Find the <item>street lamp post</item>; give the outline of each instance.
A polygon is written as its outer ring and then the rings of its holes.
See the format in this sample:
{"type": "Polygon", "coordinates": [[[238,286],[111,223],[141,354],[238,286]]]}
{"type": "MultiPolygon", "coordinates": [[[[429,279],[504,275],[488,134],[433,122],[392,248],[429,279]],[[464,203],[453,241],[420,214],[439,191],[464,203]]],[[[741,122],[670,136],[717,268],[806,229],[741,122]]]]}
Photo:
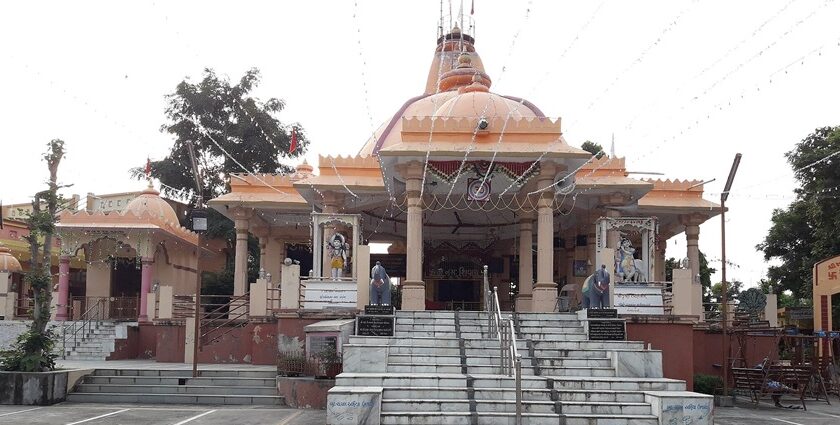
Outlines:
{"type": "Polygon", "coordinates": [[[188,141],[187,145],[190,158],[193,175],[196,185],[197,201],[191,215],[191,224],[192,230],[198,234],[196,256],[196,280],[194,314],[194,330],[192,376],[198,378],[198,355],[200,342],[201,298],[201,288],[202,278],[201,263],[202,233],[206,231],[208,227],[207,212],[204,208],[203,197],[203,193],[200,170],[197,165],[196,158],[192,141],[188,141]]]}
{"type": "Polygon", "coordinates": [[[202,206],[202,199],[199,195],[197,207],[192,212],[191,220],[192,224],[192,230],[198,234],[198,243],[196,263],[196,281],[195,294],[194,333],[193,356],[192,373],[193,377],[198,377],[198,370],[197,370],[200,339],[201,301],[201,283],[202,279],[201,272],[201,251],[202,233],[207,230],[207,212],[202,206]]]}
{"type": "Polygon", "coordinates": [[[725,203],[728,198],[735,175],[742,157],[741,153],[736,153],[729,175],[721,195],[721,263],[721,309],[722,319],[721,323],[722,335],[722,357],[723,379],[723,396],[726,397],[728,392],[728,364],[729,346],[727,332],[727,326],[728,304],[727,295],[728,287],[726,275],[726,255],[725,222],[725,203]]]}

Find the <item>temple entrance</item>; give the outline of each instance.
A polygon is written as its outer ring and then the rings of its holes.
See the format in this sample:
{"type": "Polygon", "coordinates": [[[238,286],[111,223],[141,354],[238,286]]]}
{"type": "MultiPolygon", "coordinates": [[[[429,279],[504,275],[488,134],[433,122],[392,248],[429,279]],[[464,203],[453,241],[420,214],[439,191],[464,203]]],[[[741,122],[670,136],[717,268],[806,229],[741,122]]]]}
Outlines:
{"type": "MultiPolygon", "coordinates": [[[[135,258],[117,258],[111,273],[111,296],[104,301],[104,311],[108,312],[108,318],[120,320],[136,320],[138,316],[139,297],[141,286],[141,276],[140,261],[135,258]]],[[[91,302],[96,300],[87,299],[88,308],[92,305],[91,302]]]]}
{"type": "Polygon", "coordinates": [[[442,310],[477,311],[481,309],[480,295],[480,281],[470,280],[440,280],[436,282],[437,287],[436,308],[442,310]]]}

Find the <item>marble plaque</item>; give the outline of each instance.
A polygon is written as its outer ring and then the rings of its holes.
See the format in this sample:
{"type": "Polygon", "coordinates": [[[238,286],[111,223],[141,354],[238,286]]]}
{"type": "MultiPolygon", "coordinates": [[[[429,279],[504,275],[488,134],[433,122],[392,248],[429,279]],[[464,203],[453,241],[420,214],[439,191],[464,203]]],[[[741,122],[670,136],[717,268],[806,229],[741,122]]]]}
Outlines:
{"type": "Polygon", "coordinates": [[[379,387],[335,387],[328,392],[327,409],[327,425],[380,425],[381,402],[383,389],[379,387]]]}

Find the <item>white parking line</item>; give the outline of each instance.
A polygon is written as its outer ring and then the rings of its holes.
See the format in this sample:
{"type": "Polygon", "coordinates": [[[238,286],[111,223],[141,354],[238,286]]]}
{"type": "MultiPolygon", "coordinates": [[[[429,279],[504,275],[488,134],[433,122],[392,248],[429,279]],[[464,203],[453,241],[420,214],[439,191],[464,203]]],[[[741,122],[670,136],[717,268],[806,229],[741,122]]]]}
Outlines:
{"type": "Polygon", "coordinates": [[[291,420],[294,419],[303,414],[303,412],[299,411],[287,418],[278,424],[279,425],[287,425],[292,423],[291,420]]]}
{"type": "Polygon", "coordinates": [[[800,423],[789,421],[777,418],[775,418],[771,417],[770,419],[785,423],[789,424],[798,425],[806,425],[800,423]]]}
{"type": "Polygon", "coordinates": [[[35,408],[34,408],[22,410],[11,412],[0,414],[0,417],[5,416],[13,415],[16,414],[26,412],[37,410],[43,408],[41,407],[37,407],[35,408]]]}
{"type": "Polygon", "coordinates": [[[840,418],[840,416],[826,413],[815,411],[809,411],[809,413],[821,415],[827,416],[835,418],[840,418]]]}
{"type": "Polygon", "coordinates": [[[126,408],[128,409],[124,409],[117,411],[101,415],[86,419],[79,421],[66,424],[67,425],[74,425],[83,423],[110,416],[125,412],[131,409],[126,408]]]}
{"type": "Polygon", "coordinates": [[[200,414],[184,420],[173,425],[182,425],[192,421],[199,418],[217,411],[217,410],[214,409],[200,414]]]}

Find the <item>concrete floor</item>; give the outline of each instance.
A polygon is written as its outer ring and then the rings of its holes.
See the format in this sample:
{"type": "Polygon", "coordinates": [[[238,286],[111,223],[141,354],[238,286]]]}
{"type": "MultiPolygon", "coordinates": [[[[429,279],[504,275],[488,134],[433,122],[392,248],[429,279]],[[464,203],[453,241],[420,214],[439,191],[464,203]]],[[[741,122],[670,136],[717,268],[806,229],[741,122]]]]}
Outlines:
{"type": "MultiPolygon", "coordinates": [[[[715,425],[770,425],[775,424],[804,425],[835,425],[840,423],[840,400],[835,396],[831,396],[831,406],[824,402],[806,401],[807,410],[778,408],[769,403],[762,402],[757,407],[750,403],[739,402],[736,407],[728,408],[715,407],[715,425]]],[[[797,401],[783,400],[782,404],[786,406],[791,405],[802,405],[797,401]]]]}
{"type": "Polygon", "coordinates": [[[18,406],[0,406],[0,424],[53,425],[225,425],[233,424],[244,425],[322,425],[326,422],[326,412],[322,410],[310,410],[283,408],[215,406],[183,406],[179,405],[163,406],[88,404],[72,403],[68,402],[46,407],[18,406]]]}

